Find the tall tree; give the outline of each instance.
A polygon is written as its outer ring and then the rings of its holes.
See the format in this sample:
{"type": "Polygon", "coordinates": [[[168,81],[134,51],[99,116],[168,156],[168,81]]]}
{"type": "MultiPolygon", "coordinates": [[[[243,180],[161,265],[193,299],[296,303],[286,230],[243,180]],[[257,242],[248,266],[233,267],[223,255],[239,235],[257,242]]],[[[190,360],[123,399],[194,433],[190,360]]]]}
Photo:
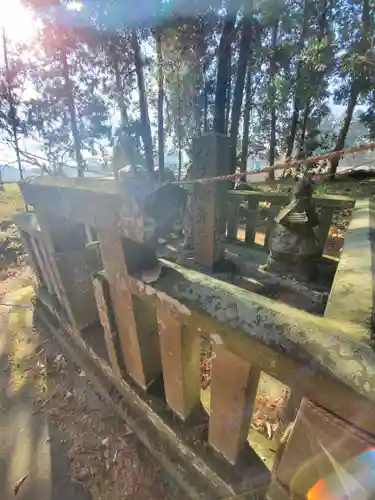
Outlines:
{"type": "Polygon", "coordinates": [[[134,60],[138,86],[139,100],[141,131],[144,147],[145,160],[147,169],[152,173],[154,169],[153,144],[149,114],[146,89],[143,71],[143,64],[140,47],[136,30],[132,28],[131,33],[132,46],[134,53],[134,60]]]}
{"type": "Polygon", "coordinates": [[[243,137],[242,142],[241,163],[240,168],[242,173],[246,171],[249,145],[249,135],[250,115],[252,104],[252,77],[251,73],[252,69],[248,66],[247,72],[245,92],[245,101],[243,121],[243,137]]]}
{"type": "Polygon", "coordinates": [[[310,15],[310,0],[304,0],[303,17],[302,24],[297,49],[297,59],[295,79],[295,85],[293,101],[293,110],[290,131],[287,141],[286,157],[290,158],[292,154],[297,131],[301,105],[301,88],[302,64],[303,66],[302,57],[302,53],[306,40],[308,29],[308,22],[310,15]]]}
{"type": "Polygon", "coordinates": [[[230,142],[230,171],[235,173],[237,157],[237,143],[243,97],[244,88],[247,64],[248,60],[253,27],[253,21],[252,12],[245,12],[242,25],[242,30],[237,70],[237,75],[234,93],[231,117],[230,142]]]}
{"type": "Polygon", "coordinates": [[[163,62],[162,46],[161,33],[160,28],[156,28],[155,33],[156,48],[157,60],[157,70],[158,92],[157,108],[158,120],[158,159],[159,173],[160,181],[164,179],[165,168],[164,163],[164,85],[163,62]]]}
{"type": "MultiPolygon", "coordinates": [[[[345,144],[345,140],[348,132],[355,108],[361,95],[367,96],[373,84],[370,75],[370,68],[364,64],[361,58],[367,53],[371,46],[371,31],[373,22],[371,20],[369,0],[362,0],[361,5],[361,10],[360,25],[358,26],[357,12],[352,10],[350,12],[352,19],[352,26],[357,30],[357,36],[354,35],[354,42],[350,47],[348,51],[343,57],[341,63],[341,76],[347,79],[340,91],[340,98],[347,96],[346,110],[334,149],[338,151],[344,148],[345,144]]],[[[335,175],[340,159],[335,158],[330,161],[330,173],[332,177],[335,175]]]]}
{"type": "Polygon", "coordinates": [[[82,155],[82,149],[80,133],[78,127],[76,107],[74,100],[73,88],[69,73],[69,67],[67,57],[66,48],[63,42],[59,51],[60,55],[62,74],[64,80],[65,96],[67,107],[69,111],[72,134],[74,143],[75,157],[77,165],[77,169],[78,177],[83,177],[85,167],[82,155]]]}
{"type": "Polygon", "coordinates": [[[23,171],[21,162],[18,136],[17,123],[17,115],[14,97],[12,87],[12,78],[11,71],[9,63],[7,41],[5,29],[4,27],[2,30],[2,39],[4,60],[5,80],[7,90],[6,92],[9,109],[8,119],[9,119],[11,125],[12,135],[17,161],[18,168],[21,181],[23,178],[23,171]]]}
{"type": "MultiPolygon", "coordinates": [[[[278,18],[272,29],[271,42],[270,67],[269,92],[270,110],[270,129],[269,148],[268,161],[271,166],[275,164],[276,146],[276,121],[277,117],[276,96],[276,87],[275,80],[277,68],[277,44],[280,20],[278,18]]],[[[270,181],[275,180],[274,171],[270,171],[268,178],[270,181]]]]}
{"type": "Polygon", "coordinates": [[[218,58],[216,82],[215,102],[214,125],[214,131],[218,133],[224,134],[226,133],[225,126],[226,122],[225,118],[226,114],[228,96],[229,74],[229,66],[231,50],[231,45],[234,34],[235,20],[237,11],[235,7],[235,2],[233,1],[229,4],[227,13],[223,23],[218,52],[218,58]]]}

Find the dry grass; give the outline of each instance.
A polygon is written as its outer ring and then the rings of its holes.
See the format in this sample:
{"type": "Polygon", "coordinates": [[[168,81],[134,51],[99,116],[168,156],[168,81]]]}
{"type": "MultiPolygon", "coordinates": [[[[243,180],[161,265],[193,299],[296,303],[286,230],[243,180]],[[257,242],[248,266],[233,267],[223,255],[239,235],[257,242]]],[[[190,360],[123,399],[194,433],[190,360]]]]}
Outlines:
{"type": "Polygon", "coordinates": [[[0,193],[0,221],[10,221],[16,213],[24,211],[25,206],[24,205],[20,190],[18,184],[4,184],[5,191],[0,193]]]}

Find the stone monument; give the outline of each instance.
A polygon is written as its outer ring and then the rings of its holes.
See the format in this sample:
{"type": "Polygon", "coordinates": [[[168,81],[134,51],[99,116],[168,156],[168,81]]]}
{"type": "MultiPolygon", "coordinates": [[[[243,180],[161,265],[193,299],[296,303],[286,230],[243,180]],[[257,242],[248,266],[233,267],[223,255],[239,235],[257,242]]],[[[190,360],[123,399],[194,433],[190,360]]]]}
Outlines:
{"type": "MultiPolygon", "coordinates": [[[[192,204],[191,210],[193,218],[192,242],[195,262],[207,271],[213,271],[216,264],[224,260],[224,247],[228,184],[226,181],[193,183],[192,204]]],[[[205,179],[230,174],[230,168],[229,153],[230,149],[229,138],[221,134],[211,133],[193,139],[192,148],[192,167],[191,178],[196,179],[205,179]]]]}

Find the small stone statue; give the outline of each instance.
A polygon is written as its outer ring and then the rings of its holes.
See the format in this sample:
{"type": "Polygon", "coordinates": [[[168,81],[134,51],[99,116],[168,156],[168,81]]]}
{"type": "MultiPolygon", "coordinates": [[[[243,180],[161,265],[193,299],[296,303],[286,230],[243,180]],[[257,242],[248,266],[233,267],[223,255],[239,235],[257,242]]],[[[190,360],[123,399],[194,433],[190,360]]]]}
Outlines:
{"type": "Polygon", "coordinates": [[[319,254],[319,250],[318,239],[315,233],[314,228],[318,225],[319,221],[312,199],[313,183],[310,177],[303,177],[297,183],[294,190],[293,197],[290,203],[281,209],[275,220],[276,225],[270,238],[269,248],[270,252],[264,269],[268,271],[283,275],[291,275],[297,279],[306,280],[311,280],[315,274],[317,258],[319,254]]]}

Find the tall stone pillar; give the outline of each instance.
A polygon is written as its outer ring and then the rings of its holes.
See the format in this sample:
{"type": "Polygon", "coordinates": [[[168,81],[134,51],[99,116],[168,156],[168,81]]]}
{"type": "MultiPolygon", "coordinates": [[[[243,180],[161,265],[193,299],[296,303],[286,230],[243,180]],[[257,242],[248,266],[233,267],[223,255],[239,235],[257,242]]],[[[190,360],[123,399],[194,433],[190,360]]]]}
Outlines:
{"type": "MultiPolygon", "coordinates": [[[[226,220],[228,182],[222,181],[218,182],[198,183],[194,184],[193,207],[193,235],[194,257],[196,262],[208,271],[212,271],[215,263],[224,258],[224,244],[226,220]]],[[[229,174],[230,163],[229,158],[229,137],[219,134],[210,133],[193,139],[192,150],[192,170],[194,179],[207,178],[229,174]]]]}

